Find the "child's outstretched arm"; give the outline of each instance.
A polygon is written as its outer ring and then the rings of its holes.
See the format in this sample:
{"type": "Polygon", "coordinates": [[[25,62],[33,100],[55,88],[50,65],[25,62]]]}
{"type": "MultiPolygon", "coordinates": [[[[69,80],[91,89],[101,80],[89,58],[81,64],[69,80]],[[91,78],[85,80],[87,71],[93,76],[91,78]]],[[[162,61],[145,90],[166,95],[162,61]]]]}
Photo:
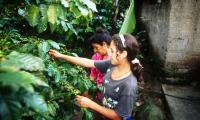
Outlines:
{"type": "Polygon", "coordinates": [[[95,67],[94,62],[94,60],[88,59],[87,58],[75,57],[67,55],[62,54],[55,50],[49,50],[48,54],[54,57],[55,58],[63,59],[74,64],[76,64],[81,66],[90,68],[95,67]]]}

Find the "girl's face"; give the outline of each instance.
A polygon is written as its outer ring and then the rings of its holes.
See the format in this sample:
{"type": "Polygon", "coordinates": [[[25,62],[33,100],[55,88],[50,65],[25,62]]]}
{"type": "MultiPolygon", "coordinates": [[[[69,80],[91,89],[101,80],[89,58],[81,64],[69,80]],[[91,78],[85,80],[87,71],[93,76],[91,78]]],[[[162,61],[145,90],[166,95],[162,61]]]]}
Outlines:
{"type": "Polygon", "coordinates": [[[101,55],[107,55],[107,51],[108,47],[106,43],[104,43],[101,45],[96,43],[92,43],[93,50],[95,53],[99,53],[101,55]]]}
{"type": "Polygon", "coordinates": [[[108,53],[111,59],[111,63],[114,65],[118,65],[122,63],[122,61],[126,59],[127,53],[128,52],[124,51],[121,53],[117,50],[115,43],[112,41],[110,45],[110,48],[108,49],[108,53]]]}
{"type": "Polygon", "coordinates": [[[115,45],[113,41],[111,41],[109,52],[108,51],[111,61],[111,62],[113,65],[117,65],[118,63],[117,56],[118,52],[115,45]]]}

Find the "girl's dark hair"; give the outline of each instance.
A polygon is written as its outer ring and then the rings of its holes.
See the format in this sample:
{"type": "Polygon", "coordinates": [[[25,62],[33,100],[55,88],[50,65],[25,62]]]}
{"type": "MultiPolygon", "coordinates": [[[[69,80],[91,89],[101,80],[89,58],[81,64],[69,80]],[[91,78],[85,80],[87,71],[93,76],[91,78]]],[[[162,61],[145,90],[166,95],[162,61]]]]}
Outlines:
{"type": "Polygon", "coordinates": [[[135,75],[138,80],[138,81],[142,81],[143,79],[142,72],[143,68],[141,64],[137,63],[133,64],[132,62],[136,57],[139,52],[139,45],[135,37],[130,34],[124,34],[123,36],[125,40],[123,45],[122,41],[119,35],[117,34],[116,34],[112,37],[112,41],[113,39],[115,46],[116,44],[116,47],[119,52],[123,52],[124,50],[127,51],[128,55],[127,53],[127,58],[131,66],[131,70],[134,75],[135,75]]]}
{"type": "Polygon", "coordinates": [[[105,30],[101,28],[97,28],[99,29],[96,29],[96,31],[89,39],[89,43],[91,44],[95,43],[98,44],[103,45],[103,41],[104,42],[108,45],[110,45],[112,38],[111,40],[111,36],[108,31],[105,30]]]}

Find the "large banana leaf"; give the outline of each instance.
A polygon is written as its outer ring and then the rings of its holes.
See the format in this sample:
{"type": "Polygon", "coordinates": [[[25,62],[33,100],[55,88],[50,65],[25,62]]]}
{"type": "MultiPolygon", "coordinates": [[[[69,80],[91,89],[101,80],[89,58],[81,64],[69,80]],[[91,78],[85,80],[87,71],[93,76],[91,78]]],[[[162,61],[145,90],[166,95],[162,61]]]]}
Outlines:
{"type": "Polygon", "coordinates": [[[126,13],[124,21],[120,30],[119,34],[130,33],[132,33],[134,31],[136,23],[136,21],[134,9],[134,0],[131,0],[131,3],[129,8],[127,12],[126,13]]]}

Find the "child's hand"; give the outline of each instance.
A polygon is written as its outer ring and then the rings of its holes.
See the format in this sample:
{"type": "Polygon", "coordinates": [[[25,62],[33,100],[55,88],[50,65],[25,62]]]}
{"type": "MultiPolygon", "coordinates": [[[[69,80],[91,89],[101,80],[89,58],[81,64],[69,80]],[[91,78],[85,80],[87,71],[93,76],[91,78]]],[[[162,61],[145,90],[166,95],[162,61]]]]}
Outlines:
{"type": "Polygon", "coordinates": [[[80,96],[78,95],[76,98],[76,99],[78,103],[78,105],[82,106],[80,107],[90,108],[90,106],[93,101],[90,99],[86,97],[80,96]]]}
{"type": "Polygon", "coordinates": [[[55,50],[50,50],[49,49],[48,54],[54,57],[55,58],[61,58],[63,54],[62,54],[55,50]]]}

